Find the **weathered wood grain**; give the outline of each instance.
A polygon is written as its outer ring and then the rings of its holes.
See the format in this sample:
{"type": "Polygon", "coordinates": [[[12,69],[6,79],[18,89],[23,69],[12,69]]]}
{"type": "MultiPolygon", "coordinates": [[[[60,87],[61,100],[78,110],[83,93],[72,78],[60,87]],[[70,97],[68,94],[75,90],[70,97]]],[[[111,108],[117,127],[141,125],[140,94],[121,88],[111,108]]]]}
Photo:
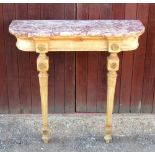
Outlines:
{"type": "MultiPolygon", "coordinates": [[[[123,53],[122,63],[121,76],[121,84],[120,101],[120,107],[119,111],[122,112],[130,112],[131,95],[131,91],[132,75],[133,63],[133,59],[134,55],[133,52],[125,52],[127,53],[123,53]]],[[[126,4],[125,13],[125,19],[136,19],[137,8],[137,4],[126,4]]]]}
{"type": "Polygon", "coordinates": [[[5,44],[5,39],[3,18],[4,18],[3,15],[3,8],[1,3],[0,5],[0,89],[1,87],[0,96],[0,113],[8,113],[9,111],[8,92],[7,77],[7,73],[6,58],[5,47],[6,49],[5,44]]]}
{"type": "Polygon", "coordinates": [[[5,47],[4,51],[6,54],[7,75],[8,91],[9,108],[9,112],[12,113],[20,113],[21,111],[19,87],[19,83],[18,62],[18,53],[15,46],[16,42],[16,38],[9,34],[8,27],[11,21],[16,18],[15,14],[16,10],[15,4],[3,4],[3,9],[4,31],[4,35],[5,47]]]}
{"type": "Polygon", "coordinates": [[[146,43],[148,27],[148,18],[149,8],[149,4],[138,4],[137,9],[137,19],[141,20],[145,26],[145,32],[142,36],[139,41],[140,46],[139,47],[134,54],[133,67],[132,79],[131,92],[131,105],[130,109],[132,113],[135,112],[141,112],[142,106],[142,99],[143,83],[144,75],[145,77],[144,70],[144,66],[146,51],[146,43]]]}
{"type": "MultiPolygon", "coordinates": [[[[32,103],[31,108],[32,113],[41,113],[41,102],[39,90],[39,85],[38,74],[36,62],[37,58],[38,55],[35,53],[30,53],[30,64],[31,68],[30,66],[31,80],[31,99],[32,103]]],[[[41,8],[40,4],[28,4],[28,19],[41,19],[41,8]]],[[[49,107],[50,110],[52,106],[49,106],[49,107]]],[[[49,101],[49,105],[50,105],[51,101],[49,101]]],[[[49,84],[50,86],[50,83],[49,84]]]]}
{"type": "MultiPolygon", "coordinates": [[[[65,55],[65,113],[71,113],[75,112],[76,109],[75,104],[75,52],[69,53],[71,52],[66,52],[65,55]]],[[[69,4],[65,4],[65,18],[66,20],[71,19],[76,19],[76,4],[71,4],[71,3],[69,4]]]]}
{"type": "MultiPolygon", "coordinates": [[[[87,66],[88,56],[87,52],[77,52],[76,55],[76,112],[86,112],[87,110],[87,66]]],[[[88,19],[89,17],[89,8],[87,4],[77,4],[77,19],[88,19]]]]}
{"type": "MultiPolygon", "coordinates": [[[[120,62],[120,69],[118,72],[118,76],[116,86],[115,102],[114,107],[114,112],[155,112],[155,72],[154,67],[155,63],[154,46],[155,43],[154,34],[155,21],[154,4],[74,4],[58,4],[0,4],[0,34],[1,38],[0,43],[0,87],[2,91],[0,93],[0,105],[1,113],[41,113],[40,105],[39,84],[36,67],[37,54],[33,53],[20,53],[15,46],[16,39],[8,33],[8,26],[13,19],[93,19],[140,19],[146,27],[146,31],[139,40],[140,45],[138,49],[132,53],[119,54],[120,62]]],[[[49,71],[49,113],[59,112],[63,113],[78,112],[105,112],[106,110],[107,79],[106,74],[107,74],[106,63],[107,53],[89,53],[85,52],[81,53],[77,52],[78,53],[48,53],[50,66],[49,71]]]]}

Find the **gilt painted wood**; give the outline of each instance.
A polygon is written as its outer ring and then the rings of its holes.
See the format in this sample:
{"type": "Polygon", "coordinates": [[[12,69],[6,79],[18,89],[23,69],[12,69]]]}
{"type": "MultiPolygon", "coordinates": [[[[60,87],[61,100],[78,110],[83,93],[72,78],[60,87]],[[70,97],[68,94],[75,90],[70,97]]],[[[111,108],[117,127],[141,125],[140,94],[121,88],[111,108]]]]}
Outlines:
{"type": "MultiPolygon", "coordinates": [[[[107,71],[108,69],[107,78],[107,112],[105,130],[105,136],[104,138],[107,144],[112,141],[112,117],[114,102],[116,81],[117,79],[117,72],[119,69],[119,58],[117,54],[122,51],[126,52],[127,51],[135,50],[139,45],[138,40],[140,35],[144,33],[145,28],[142,23],[138,20],[75,20],[13,20],[9,27],[9,32],[16,37],[17,40],[16,45],[19,50],[27,52],[33,51],[40,54],[37,59],[37,69],[39,72],[40,96],[41,96],[42,121],[43,125],[42,130],[43,131],[42,140],[46,143],[48,143],[49,136],[48,119],[48,79],[49,61],[49,57],[45,54],[52,51],[59,53],[63,50],[70,52],[77,51],[88,51],[88,58],[93,62],[93,57],[92,50],[105,52],[107,50],[110,54],[107,59],[107,71]]],[[[88,112],[93,112],[96,107],[92,109],[87,109],[88,112]]],[[[95,71],[96,70],[92,70],[91,78],[92,78],[95,71]]],[[[91,70],[95,65],[95,63],[92,63],[91,70]]],[[[58,66],[55,62],[55,70],[58,66]]],[[[94,92],[89,95],[94,96],[94,92]]],[[[60,94],[61,96],[60,98],[64,96],[64,94],[60,94]]],[[[88,82],[92,80],[88,78],[88,82]]],[[[92,90],[94,86],[90,88],[92,90]]],[[[60,81],[62,79],[57,79],[60,81]]],[[[58,59],[61,61],[61,58],[58,59]]],[[[86,93],[90,93],[89,91],[86,93]]]]}

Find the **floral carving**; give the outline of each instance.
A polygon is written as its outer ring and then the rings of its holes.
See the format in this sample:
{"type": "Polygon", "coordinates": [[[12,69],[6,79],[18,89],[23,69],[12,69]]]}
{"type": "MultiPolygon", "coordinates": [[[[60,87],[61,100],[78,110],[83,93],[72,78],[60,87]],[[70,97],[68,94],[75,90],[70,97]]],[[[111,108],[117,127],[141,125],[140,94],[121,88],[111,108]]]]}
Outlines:
{"type": "Polygon", "coordinates": [[[117,44],[113,44],[112,43],[111,48],[113,51],[117,51],[119,49],[119,45],[117,44]]]}
{"type": "Polygon", "coordinates": [[[45,51],[46,49],[46,48],[44,44],[39,44],[37,47],[39,51],[45,51]]]}
{"type": "Polygon", "coordinates": [[[117,63],[111,63],[110,68],[115,69],[117,67],[117,63]]]}

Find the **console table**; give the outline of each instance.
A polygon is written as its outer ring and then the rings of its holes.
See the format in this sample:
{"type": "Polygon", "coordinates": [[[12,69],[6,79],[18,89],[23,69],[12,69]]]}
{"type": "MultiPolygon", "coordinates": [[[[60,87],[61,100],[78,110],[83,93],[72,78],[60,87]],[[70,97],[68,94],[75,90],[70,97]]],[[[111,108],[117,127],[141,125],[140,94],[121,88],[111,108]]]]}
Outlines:
{"type": "Polygon", "coordinates": [[[122,51],[124,52],[134,50],[138,48],[138,40],[139,36],[143,33],[145,29],[142,23],[138,20],[13,20],[9,27],[9,32],[14,35],[17,39],[16,45],[18,49],[26,52],[33,51],[39,54],[37,61],[37,69],[39,72],[39,78],[41,101],[42,115],[42,119],[43,127],[42,129],[43,133],[42,138],[45,143],[48,143],[49,132],[48,127],[48,79],[49,59],[46,53],[51,51],[56,52],[66,51],[70,52],[77,51],[103,51],[103,52],[107,51],[111,54],[107,58],[107,71],[108,69],[107,78],[107,114],[106,119],[105,134],[104,138],[107,144],[112,141],[112,119],[113,105],[117,75],[117,72],[119,68],[119,58],[117,54],[122,51]]]}

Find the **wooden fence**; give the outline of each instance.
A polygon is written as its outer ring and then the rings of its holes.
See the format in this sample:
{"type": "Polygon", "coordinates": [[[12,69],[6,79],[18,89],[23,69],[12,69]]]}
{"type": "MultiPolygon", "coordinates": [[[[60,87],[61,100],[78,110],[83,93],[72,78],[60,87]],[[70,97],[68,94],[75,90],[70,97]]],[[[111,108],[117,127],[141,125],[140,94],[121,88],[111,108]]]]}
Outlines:
{"type": "MultiPolygon", "coordinates": [[[[140,39],[140,47],[134,52],[120,53],[119,55],[121,62],[117,83],[116,90],[114,112],[119,113],[125,112],[129,113],[140,112],[155,112],[155,45],[155,4],[0,4],[0,113],[40,113],[40,101],[38,79],[36,67],[36,62],[37,54],[33,53],[25,53],[18,50],[15,46],[16,40],[8,31],[8,26],[13,19],[91,19],[138,19],[142,21],[146,28],[146,31],[140,39]]],[[[106,76],[107,72],[106,67],[106,62],[107,52],[102,53],[98,52],[86,53],[88,52],[67,53],[64,52],[60,53],[49,53],[50,60],[49,79],[49,113],[59,113],[90,112],[106,112],[106,76]]]]}

